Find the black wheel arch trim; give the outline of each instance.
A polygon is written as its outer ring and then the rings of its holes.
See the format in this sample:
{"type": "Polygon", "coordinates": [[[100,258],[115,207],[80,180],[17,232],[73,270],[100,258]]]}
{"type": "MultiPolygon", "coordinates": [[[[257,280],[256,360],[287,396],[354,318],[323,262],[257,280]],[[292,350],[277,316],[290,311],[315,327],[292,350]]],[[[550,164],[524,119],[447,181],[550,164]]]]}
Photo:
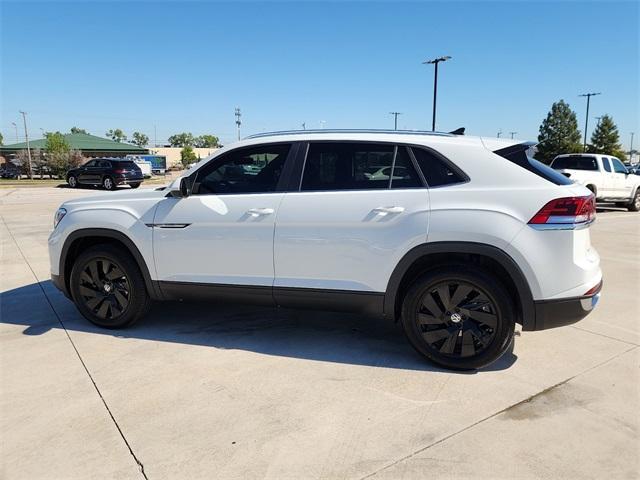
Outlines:
{"type": "Polygon", "coordinates": [[[423,244],[413,248],[399,262],[393,272],[388,283],[383,306],[385,317],[396,319],[397,307],[396,303],[402,279],[406,273],[415,262],[426,256],[434,254],[468,254],[484,256],[499,263],[511,278],[517,291],[521,308],[521,318],[518,319],[525,331],[536,330],[536,311],[532,294],[527,280],[517,263],[504,251],[494,246],[473,242],[451,242],[443,241],[423,244]]]}
{"type": "Polygon", "coordinates": [[[105,237],[111,239],[117,240],[125,246],[136,262],[143,276],[148,293],[153,300],[162,300],[162,293],[157,282],[152,280],[149,271],[146,261],[133,241],[125,234],[116,230],[97,228],[88,228],[73,231],[66,238],[62,248],[59,263],[59,278],[56,286],[61,289],[66,296],[70,298],[69,285],[69,278],[65,277],[67,259],[71,245],[77,240],[88,237],[105,237]]]}

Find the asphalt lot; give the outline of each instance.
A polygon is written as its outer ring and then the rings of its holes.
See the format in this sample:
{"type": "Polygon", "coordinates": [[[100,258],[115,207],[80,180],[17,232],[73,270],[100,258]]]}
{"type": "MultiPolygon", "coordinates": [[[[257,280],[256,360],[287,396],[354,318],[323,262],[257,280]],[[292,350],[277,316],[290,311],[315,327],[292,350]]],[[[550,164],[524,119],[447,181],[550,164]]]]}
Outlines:
{"type": "Polygon", "coordinates": [[[78,478],[364,479],[483,478],[638,478],[640,474],[640,215],[613,209],[601,210],[591,236],[602,258],[605,281],[601,302],[593,314],[574,326],[519,335],[514,350],[490,368],[474,373],[453,373],[433,367],[416,355],[395,325],[354,315],[197,304],[158,304],[140,324],[126,331],[103,331],[90,325],[49,282],[47,243],[54,211],[63,200],[93,191],[49,188],[0,188],[0,296],[0,477],[9,479],[78,478]]]}

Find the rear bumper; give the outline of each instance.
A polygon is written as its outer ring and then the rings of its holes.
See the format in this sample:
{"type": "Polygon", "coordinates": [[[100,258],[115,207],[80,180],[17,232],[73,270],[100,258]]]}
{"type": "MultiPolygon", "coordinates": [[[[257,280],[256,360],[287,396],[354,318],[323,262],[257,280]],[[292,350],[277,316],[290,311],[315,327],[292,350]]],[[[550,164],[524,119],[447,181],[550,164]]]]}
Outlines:
{"type": "Polygon", "coordinates": [[[539,301],[535,301],[535,326],[534,330],[543,330],[573,324],[581,320],[594,310],[599,300],[602,283],[593,295],[580,297],[539,301]]]}
{"type": "Polygon", "coordinates": [[[124,184],[137,183],[141,183],[144,181],[144,177],[142,175],[140,176],[133,177],[123,176],[118,176],[114,177],[114,181],[118,184],[120,185],[124,184]]]}

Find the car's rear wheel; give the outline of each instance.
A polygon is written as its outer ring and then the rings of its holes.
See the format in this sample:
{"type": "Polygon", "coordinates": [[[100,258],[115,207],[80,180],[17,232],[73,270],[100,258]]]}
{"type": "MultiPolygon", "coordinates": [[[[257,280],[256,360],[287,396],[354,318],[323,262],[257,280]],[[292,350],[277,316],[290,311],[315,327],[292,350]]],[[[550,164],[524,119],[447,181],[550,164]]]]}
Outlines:
{"type": "Polygon", "coordinates": [[[109,190],[114,190],[116,187],[116,185],[112,178],[108,176],[107,176],[103,178],[102,185],[104,189],[109,190]]]}
{"type": "Polygon", "coordinates": [[[67,181],[68,185],[72,188],[76,188],[78,185],[77,179],[74,175],[70,175],[67,179],[67,181]]]}
{"type": "Polygon", "coordinates": [[[640,211],[640,189],[637,190],[635,194],[631,202],[632,203],[629,203],[627,207],[629,212],[630,211],[635,212],[640,211]]]}
{"type": "Polygon", "coordinates": [[[122,328],[132,324],[146,314],[150,306],[151,301],[146,289],[144,279],[135,261],[128,252],[121,248],[112,245],[104,244],[89,248],[78,257],[74,263],[70,279],[70,289],[72,297],[78,309],[83,316],[96,325],[107,328],[122,328]]]}
{"type": "Polygon", "coordinates": [[[512,345],[515,326],[515,315],[513,303],[502,284],[479,268],[456,266],[435,269],[418,278],[409,289],[403,301],[402,322],[406,335],[414,348],[425,357],[437,364],[448,368],[464,370],[476,369],[490,364],[502,356],[512,345]]]}
{"type": "Polygon", "coordinates": [[[134,183],[130,183],[131,188],[135,189],[138,188],[141,184],[140,182],[136,182],[134,183]]]}

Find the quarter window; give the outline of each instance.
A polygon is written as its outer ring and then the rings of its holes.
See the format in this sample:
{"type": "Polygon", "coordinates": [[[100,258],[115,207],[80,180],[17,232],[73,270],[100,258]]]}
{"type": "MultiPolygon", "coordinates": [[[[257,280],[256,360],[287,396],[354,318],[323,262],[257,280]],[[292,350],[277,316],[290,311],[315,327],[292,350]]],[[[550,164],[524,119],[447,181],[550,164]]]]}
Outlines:
{"type": "Polygon", "coordinates": [[[439,158],[433,153],[425,149],[413,147],[412,151],[429,187],[434,187],[464,182],[465,180],[461,173],[455,170],[453,166],[448,165],[445,161],[439,158]]]}
{"type": "Polygon", "coordinates": [[[193,188],[193,194],[234,194],[275,192],[290,148],[290,144],[275,144],[240,149],[229,152],[219,159],[215,159],[197,173],[193,188]]]}

